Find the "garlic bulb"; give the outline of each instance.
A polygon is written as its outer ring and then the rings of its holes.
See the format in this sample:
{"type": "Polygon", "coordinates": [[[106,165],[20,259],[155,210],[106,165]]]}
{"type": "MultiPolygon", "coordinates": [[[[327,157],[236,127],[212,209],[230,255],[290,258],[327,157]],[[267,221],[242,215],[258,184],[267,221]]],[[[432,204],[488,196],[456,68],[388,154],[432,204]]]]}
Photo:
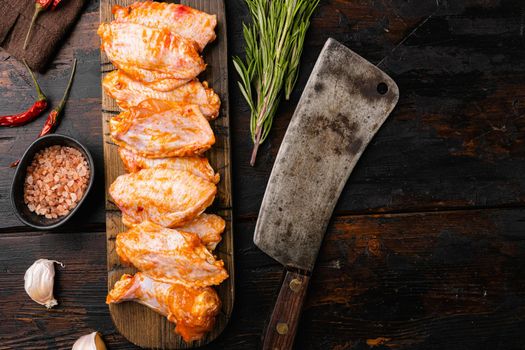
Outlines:
{"type": "Polygon", "coordinates": [[[93,333],[86,335],[80,337],[73,345],[72,350],[106,350],[106,347],[100,336],[99,332],[93,332],[93,333]]]}
{"type": "Polygon", "coordinates": [[[24,277],[24,285],[26,293],[36,302],[49,308],[51,308],[57,304],[57,302],[53,295],[53,291],[55,271],[54,264],[55,262],[63,267],[65,266],[61,262],[45,259],[39,259],[32,264],[27,270],[24,277]]]}

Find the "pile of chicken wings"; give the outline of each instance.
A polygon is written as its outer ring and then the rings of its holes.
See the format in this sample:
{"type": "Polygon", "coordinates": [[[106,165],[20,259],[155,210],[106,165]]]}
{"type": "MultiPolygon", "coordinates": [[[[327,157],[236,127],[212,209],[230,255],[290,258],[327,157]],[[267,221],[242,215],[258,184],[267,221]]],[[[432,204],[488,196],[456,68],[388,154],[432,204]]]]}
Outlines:
{"type": "Polygon", "coordinates": [[[216,259],[212,252],[220,241],[226,223],[220,216],[203,213],[215,199],[219,177],[202,154],[215,144],[215,136],[208,122],[219,115],[220,97],[205,83],[196,78],[207,67],[200,53],[207,44],[215,39],[216,16],[205,13],[183,5],[146,1],[138,2],[126,7],[117,6],[113,7],[114,21],[100,24],[98,31],[102,43],[101,48],[117,69],[106,75],[103,81],[104,90],[116,101],[122,112],[110,120],[109,127],[113,142],[119,146],[119,154],[128,173],[118,177],[110,187],[109,192],[114,202],[122,212],[122,221],[130,230],[117,234],[116,251],[122,263],[132,265],[140,271],[134,275],[123,275],[108,294],[107,303],[135,301],[148,306],[163,315],[176,325],[175,330],[187,342],[200,339],[212,329],[221,305],[218,295],[211,286],[219,284],[228,277],[223,261],[216,259]]]}

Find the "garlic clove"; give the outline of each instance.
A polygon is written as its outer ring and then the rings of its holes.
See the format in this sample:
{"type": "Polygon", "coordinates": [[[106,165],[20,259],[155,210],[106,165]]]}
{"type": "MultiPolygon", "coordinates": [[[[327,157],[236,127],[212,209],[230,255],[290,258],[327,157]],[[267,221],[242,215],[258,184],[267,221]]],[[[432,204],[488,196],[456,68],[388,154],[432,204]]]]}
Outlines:
{"type": "Polygon", "coordinates": [[[99,333],[98,332],[94,332],[87,335],[82,336],[73,344],[72,350],[107,350],[105,345],[99,333]]]}
{"type": "Polygon", "coordinates": [[[51,308],[57,304],[57,302],[53,295],[54,280],[55,272],[54,263],[60,264],[63,268],[65,265],[57,261],[45,259],[39,259],[32,264],[27,270],[24,277],[24,287],[26,292],[31,298],[34,301],[49,308],[51,308]]]}

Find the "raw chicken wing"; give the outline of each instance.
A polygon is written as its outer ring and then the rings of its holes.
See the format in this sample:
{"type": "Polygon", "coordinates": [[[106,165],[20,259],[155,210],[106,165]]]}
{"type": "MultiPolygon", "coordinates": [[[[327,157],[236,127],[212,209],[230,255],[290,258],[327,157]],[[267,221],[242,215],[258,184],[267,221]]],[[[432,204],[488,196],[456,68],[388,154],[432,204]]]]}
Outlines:
{"type": "MultiPolygon", "coordinates": [[[[98,33],[102,40],[102,48],[112,63],[118,68],[124,70],[131,65],[139,68],[169,74],[169,78],[182,79],[193,79],[207,67],[193,42],[167,30],[156,29],[133,23],[118,23],[112,22],[99,24],[98,33]]],[[[128,72],[132,78],[137,79],[142,77],[134,76],[132,72],[128,72]]]]}
{"type": "Polygon", "coordinates": [[[144,69],[131,65],[120,65],[122,71],[131,78],[137,81],[139,81],[146,86],[154,90],[159,91],[165,92],[173,90],[187,83],[193,79],[180,79],[172,78],[170,74],[160,72],[152,70],[144,69]]]}
{"type": "Polygon", "coordinates": [[[219,216],[211,214],[206,214],[204,213],[199,216],[193,220],[182,226],[176,227],[176,229],[181,231],[193,233],[198,235],[202,243],[211,251],[215,250],[216,246],[222,240],[221,234],[224,232],[226,223],[224,219],[219,216]]]}
{"type": "Polygon", "coordinates": [[[156,168],[166,168],[187,171],[206,180],[217,184],[220,179],[220,175],[213,170],[207,158],[198,156],[190,157],[181,157],[161,158],[153,159],[140,156],[124,148],[119,148],[118,151],[125,168],[129,173],[137,172],[143,169],[156,168]]]}
{"type": "Polygon", "coordinates": [[[106,92],[113,98],[114,98],[121,109],[127,109],[138,105],[145,100],[149,99],[153,99],[186,104],[193,104],[198,105],[203,115],[209,119],[212,119],[218,116],[220,105],[220,100],[217,94],[213,90],[209,88],[206,82],[201,83],[197,80],[194,80],[173,90],[166,92],[162,92],[154,89],[138,81],[132,79],[120,70],[116,70],[106,75],[103,81],[103,86],[106,92]]]}
{"type": "Polygon", "coordinates": [[[169,321],[176,323],[175,332],[181,335],[184,341],[188,342],[200,339],[213,328],[216,317],[220,310],[221,302],[216,292],[211,287],[201,288],[193,288],[178,284],[169,284],[153,280],[139,272],[132,276],[125,273],[109,293],[106,300],[106,304],[134,301],[147,306],[162,315],[166,316],[169,321]]]}
{"type": "Polygon", "coordinates": [[[109,188],[109,192],[115,203],[123,213],[123,223],[128,226],[136,224],[146,220],[152,221],[166,227],[172,227],[186,223],[199,215],[213,202],[217,190],[214,184],[188,172],[170,169],[153,168],[142,170],[138,172],[119,176],[109,188]]]}
{"type": "Polygon", "coordinates": [[[124,232],[118,234],[116,240],[116,252],[124,264],[131,264],[148,276],[158,281],[169,283],[179,283],[194,287],[201,287],[219,284],[228,277],[222,260],[216,260],[214,257],[202,243],[196,234],[172,229],[165,228],[149,221],[145,221],[124,232]]]}
{"type": "Polygon", "coordinates": [[[181,36],[192,40],[197,43],[200,50],[216,38],[215,29],[217,22],[216,16],[197,10],[187,6],[162,2],[137,2],[127,7],[122,7],[117,5],[113,7],[113,12],[116,21],[120,22],[135,23],[155,28],[165,28],[181,36]]]}
{"type": "Polygon", "coordinates": [[[117,145],[130,150],[139,155],[150,158],[160,158],[182,156],[191,156],[201,154],[210,148],[215,142],[215,136],[208,122],[197,106],[176,104],[158,100],[146,100],[139,105],[123,112],[110,120],[109,128],[112,139],[117,145]]]}

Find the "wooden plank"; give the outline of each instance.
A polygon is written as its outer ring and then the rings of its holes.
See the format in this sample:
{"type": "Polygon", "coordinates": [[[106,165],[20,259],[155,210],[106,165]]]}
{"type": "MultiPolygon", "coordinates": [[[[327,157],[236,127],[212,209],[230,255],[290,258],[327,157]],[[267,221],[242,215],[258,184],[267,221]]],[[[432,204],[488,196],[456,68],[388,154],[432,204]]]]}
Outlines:
{"type": "MultiPolygon", "coordinates": [[[[360,159],[341,197],[335,213],[340,215],[367,213],[458,209],[464,207],[496,207],[502,205],[523,205],[525,195],[525,134],[525,88],[525,69],[522,42],[521,17],[523,1],[473,1],[461,0],[453,2],[426,0],[408,3],[396,1],[322,1],[315,13],[306,39],[299,81],[290,101],[281,104],[268,139],[260,148],[256,168],[248,165],[251,151],[248,108],[234,84],[238,77],[232,78],[231,101],[236,117],[233,123],[236,179],[236,201],[242,204],[241,217],[251,219],[256,217],[277,152],[304,85],[325,40],[332,36],[375,64],[388,55],[381,68],[397,82],[401,96],[398,105],[360,159]]],[[[243,2],[233,1],[228,3],[231,16],[236,18],[230,22],[230,50],[233,55],[243,55],[242,23],[250,20],[243,2]]]]}
{"type": "MultiPolygon", "coordinates": [[[[525,277],[522,272],[525,265],[525,210],[481,210],[410,214],[351,216],[337,218],[330,224],[313,273],[295,344],[296,349],[376,349],[471,349],[492,348],[521,349],[523,342],[525,292],[522,287],[525,283],[525,277]]],[[[263,327],[271,312],[282,280],[282,267],[269,259],[260,258],[256,249],[244,249],[245,242],[237,242],[242,249],[235,259],[244,265],[238,269],[238,289],[244,292],[237,300],[237,308],[248,307],[249,300],[258,299],[259,307],[251,306],[256,318],[245,313],[238,314],[232,324],[232,328],[240,322],[253,331],[252,336],[246,334],[242,339],[256,348],[263,327]]],[[[254,226],[253,222],[239,225],[238,230],[250,232],[254,226]]]]}
{"type": "MultiPolygon", "coordinates": [[[[525,213],[520,209],[497,210],[491,209],[419,214],[359,216],[336,219],[329,228],[299,328],[297,349],[446,349],[451,350],[522,349],[524,344],[523,291],[525,213]],[[376,233],[390,248],[377,259],[367,247],[376,233]],[[465,246],[444,234],[440,246],[432,231],[447,230],[466,240],[465,246]],[[430,259],[439,250],[453,250],[442,259],[430,259]],[[462,254],[474,254],[467,260],[447,264],[462,254]],[[488,285],[486,298],[481,291],[488,285]]],[[[439,2],[443,8],[393,53],[384,67],[400,83],[402,102],[362,158],[338,206],[338,214],[371,212],[522,205],[525,198],[523,110],[524,52],[520,30],[523,1],[459,0],[439,2]],[[461,156],[454,153],[473,140],[479,142],[473,154],[461,156]],[[486,113],[465,114],[465,110],[481,105],[486,113]],[[485,102],[486,92],[497,92],[485,102]]],[[[85,225],[104,222],[102,197],[88,208],[101,214],[80,214],[77,224],[52,234],[38,232],[3,233],[20,224],[11,212],[8,193],[13,171],[5,166],[20,155],[40,129],[42,118],[22,128],[0,130],[0,209],[2,233],[0,239],[0,349],[70,349],[76,337],[99,329],[110,349],[138,349],[116,331],[104,301],[107,292],[105,234],[88,231],[85,225]],[[49,311],[34,306],[23,292],[23,272],[33,261],[41,257],[61,259],[69,266],[57,273],[59,307],[49,311]]],[[[261,150],[257,168],[249,167],[248,111],[236,85],[237,75],[231,70],[231,104],[235,189],[236,306],[230,323],[221,336],[203,349],[256,350],[280,285],[282,268],[254,247],[251,239],[257,213],[273,160],[302,87],[324,41],[331,35],[376,63],[435,10],[436,0],[407,1],[321,1],[307,38],[299,84],[291,102],[283,102],[270,138],[261,150]]],[[[72,55],[79,58],[79,71],[60,131],[80,137],[100,160],[96,170],[102,174],[102,137],[99,113],[100,93],[99,40],[97,36],[99,1],[90,1],[76,29],[68,39],[48,73],[37,76],[55,102],[60,99],[72,55]]],[[[0,51],[0,114],[18,112],[32,102],[33,89],[24,79],[23,67],[6,53],[0,51]]],[[[243,0],[227,0],[230,53],[243,55],[242,22],[249,20],[243,0]]]]}
{"type": "MultiPolygon", "coordinates": [[[[435,213],[351,216],[338,218],[330,224],[309,289],[295,348],[303,350],[332,349],[396,349],[405,350],[428,349],[472,350],[485,349],[522,349],[525,338],[523,331],[525,324],[525,209],[507,209],[503,210],[471,210],[435,213]],[[374,348],[373,341],[386,343],[374,348]]],[[[0,350],[23,349],[46,349],[69,350],[77,337],[96,330],[102,333],[109,349],[138,349],[121,336],[113,324],[105,301],[106,291],[105,233],[54,233],[28,232],[0,235],[0,350]],[[60,304],[48,311],[31,301],[24,291],[23,276],[26,269],[37,259],[42,257],[64,261],[66,269],[57,269],[55,294],[60,304]]],[[[253,247],[250,234],[237,234],[236,238],[237,294],[234,316],[222,335],[203,349],[253,350],[258,347],[265,323],[271,312],[282,277],[282,267],[253,247]]],[[[236,223],[236,232],[249,233],[254,229],[254,220],[236,223]]]]}
{"type": "Polygon", "coordinates": [[[311,281],[311,289],[298,335],[299,343],[295,345],[300,349],[317,349],[311,344],[316,340],[328,343],[337,342],[340,337],[345,337],[348,344],[366,343],[371,349],[376,341],[386,348],[407,349],[463,349],[498,348],[516,349],[522,348],[525,304],[525,275],[519,273],[525,266],[525,241],[524,226],[525,210],[498,210],[462,211],[454,212],[345,217],[337,218],[331,226],[311,281]],[[334,327],[326,328],[327,319],[334,327]],[[508,339],[499,338],[503,332],[508,339]]]}
{"type": "MultiPolygon", "coordinates": [[[[238,77],[234,70],[230,71],[231,85],[230,97],[236,212],[241,219],[256,218],[274,158],[303,87],[324,41],[331,35],[374,63],[389,55],[383,67],[397,82],[401,90],[401,99],[396,109],[361,158],[336,209],[336,215],[363,213],[394,212],[458,209],[463,207],[490,208],[501,206],[519,206],[525,204],[525,118],[520,117],[525,113],[525,70],[521,31],[521,1],[483,1],[459,0],[453,3],[440,1],[441,10],[434,14],[436,0],[422,0],[409,5],[394,1],[322,1],[314,16],[306,41],[298,84],[290,102],[283,101],[268,140],[261,148],[258,165],[254,169],[248,165],[251,149],[249,133],[249,112],[236,84],[238,77]],[[432,14],[430,18],[398,48],[391,50],[432,14]]],[[[37,77],[55,104],[60,99],[73,55],[79,58],[79,69],[63,121],[57,132],[73,135],[88,145],[96,160],[98,173],[103,174],[102,136],[98,107],[100,96],[99,38],[97,34],[99,2],[92,0],[47,73],[37,77]]],[[[9,192],[13,171],[7,165],[20,156],[38,132],[44,121],[40,119],[21,128],[4,128],[0,130],[0,230],[20,230],[20,224],[11,210],[9,192]]],[[[4,52],[0,52],[0,114],[19,112],[31,103],[35,94],[21,64],[4,52]]],[[[232,55],[243,55],[242,23],[250,20],[243,0],[231,0],[227,2],[230,50],[232,55]]],[[[97,197],[89,212],[79,216],[78,221],[68,228],[74,229],[84,222],[103,224],[105,220],[101,188],[92,191],[97,197]]],[[[103,186],[101,177],[94,185],[103,186]]]]}
{"type": "MultiPolygon", "coordinates": [[[[219,315],[214,329],[201,340],[187,344],[173,331],[174,325],[168,322],[166,318],[141,305],[134,303],[126,303],[109,306],[111,314],[117,328],[128,340],[137,345],[148,348],[171,349],[190,348],[204,345],[212,341],[222,332],[229,320],[232,311],[234,298],[234,279],[231,180],[228,81],[226,14],[223,0],[196,0],[183,3],[212,14],[216,14],[218,18],[217,40],[204,50],[204,57],[209,68],[200,76],[201,80],[206,80],[221,98],[221,110],[219,118],[212,124],[216,137],[216,143],[212,149],[206,153],[212,165],[221,176],[215,203],[209,211],[220,215],[228,222],[222,240],[215,253],[224,263],[231,277],[216,288],[223,305],[219,315]]],[[[109,136],[108,121],[120,111],[114,100],[103,92],[102,99],[102,106],[106,187],[106,211],[108,266],[108,286],[110,290],[123,273],[133,273],[134,269],[121,266],[115,251],[115,236],[126,229],[121,222],[121,215],[107,194],[107,189],[116,177],[125,173],[117,152],[117,146],[112,143],[109,136]]],[[[115,4],[128,5],[134,1],[116,0],[103,0],[100,6],[100,22],[112,21],[111,9],[115,4]]],[[[105,74],[114,69],[103,52],[101,58],[101,73],[105,74]]]]}
{"type": "MultiPolygon", "coordinates": [[[[78,59],[77,71],[70,95],[62,116],[61,122],[56,132],[74,137],[89,149],[94,159],[96,173],[94,185],[89,196],[77,214],[64,227],[71,230],[86,224],[103,223],[105,219],[105,212],[102,205],[104,180],[100,114],[100,103],[99,44],[99,40],[96,35],[96,27],[98,23],[98,3],[87,5],[86,12],[81,17],[65,46],[59,51],[49,70],[44,74],[37,74],[37,78],[49,100],[50,108],[55,107],[60,101],[69,77],[73,56],[78,59]]],[[[9,167],[10,163],[20,158],[27,147],[33,142],[40,131],[50,110],[49,108],[45,113],[33,122],[19,128],[1,128],[0,133],[0,213],[1,219],[0,228],[11,231],[15,226],[18,230],[24,227],[16,217],[11,207],[9,196],[14,169],[9,167]]],[[[32,104],[36,95],[30,79],[22,64],[4,52],[0,52],[0,115],[20,112],[32,104]]]]}
{"type": "Polygon", "coordinates": [[[88,232],[75,234],[71,232],[57,233],[28,232],[19,234],[0,234],[0,264],[2,272],[0,276],[0,317],[2,321],[0,335],[0,349],[71,349],[74,342],[79,336],[98,330],[105,334],[107,339],[118,338],[104,301],[104,293],[106,289],[105,242],[105,234],[88,232]],[[38,258],[46,258],[61,261],[66,265],[64,269],[55,264],[56,270],[54,295],[58,302],[57,306],[49,310],[33,302],[24,292],[24,272],[38,258]]]}

